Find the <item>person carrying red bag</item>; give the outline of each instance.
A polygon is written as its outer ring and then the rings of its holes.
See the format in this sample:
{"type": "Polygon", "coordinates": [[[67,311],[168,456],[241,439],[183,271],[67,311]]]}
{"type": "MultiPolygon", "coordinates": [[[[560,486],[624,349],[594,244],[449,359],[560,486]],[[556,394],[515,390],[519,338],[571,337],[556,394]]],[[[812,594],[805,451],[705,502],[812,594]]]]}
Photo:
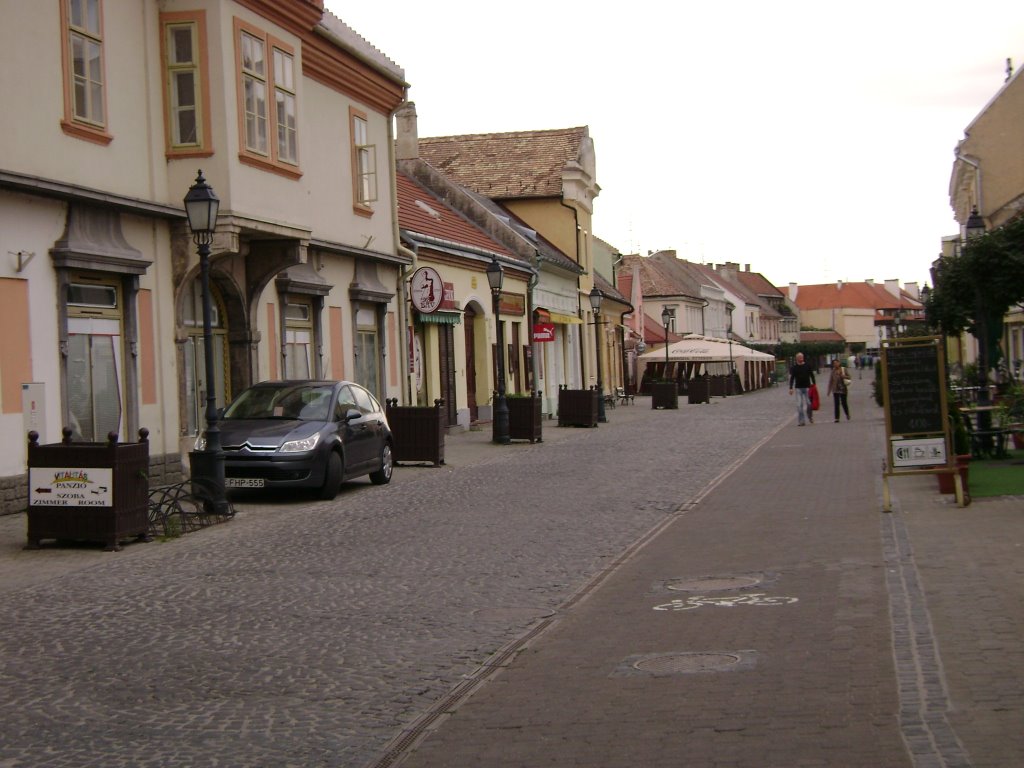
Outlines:
{"type": "Polygon", "coordinates": [[[816,394],[816,382],[813,368],[805,362],[804,353],[796,353],[795,362],[790,369],[789,395],[793,395],[796,390],[797,400],[797,410],[798,426],[802,426],[807,422],[813,424],[813,413],[814,407],[810,399],[809,390],[813,387],[816,394]]]}

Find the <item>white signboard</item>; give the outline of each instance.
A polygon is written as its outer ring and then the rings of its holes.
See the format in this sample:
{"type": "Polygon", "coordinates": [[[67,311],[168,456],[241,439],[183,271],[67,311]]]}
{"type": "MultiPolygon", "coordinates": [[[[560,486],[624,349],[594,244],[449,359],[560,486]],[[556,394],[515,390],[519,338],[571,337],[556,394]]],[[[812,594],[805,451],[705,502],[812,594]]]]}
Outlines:
{"type": "Polygon", "coordinates": [[[29,473],[29,506],[96,507],[113,507],[112,468],[30,468],[29,473]]]}
{"type": "Polygon", "coordinates": [[[918,439],[905,439],[895,438],[891,439],[892,447],[892,462],[894,468],[902,467],[942,465],[947,464],[945,438],[941,437],[918,439]]]}

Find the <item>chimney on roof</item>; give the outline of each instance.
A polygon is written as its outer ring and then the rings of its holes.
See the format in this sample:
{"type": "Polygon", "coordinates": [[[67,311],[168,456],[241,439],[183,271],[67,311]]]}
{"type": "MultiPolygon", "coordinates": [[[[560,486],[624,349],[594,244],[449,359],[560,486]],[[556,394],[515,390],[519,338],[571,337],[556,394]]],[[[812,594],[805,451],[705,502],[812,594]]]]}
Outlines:
{"type": "Polygon", "coordinates": [[[789,300],[795,304],[798,293],[798,284],[794,282],[790,282],[788,292],[789,300]]]}
{"type": "Polygon", "coordinates": [[[894,296],[898,298],[900,297],[900,292],[899,281],[896,279],[885,279],[885,289],[889,292],[894,296]]]}
{"type": "Polygon", "coordinates": [[[745,269],[743,270],[748,273],[751,272],[751,266],[749,263],[744,265],[745,269]]]}
{"type": "Polygon", "coordinates": [[[843,287],[843,281],[841,280],[837,280],[836,286],[838,291],[841,291],[843,287]]]}
{"type": "Polygon", "coordinates": [[[396,111],[396,160],[410,160],[419,158],[418,143],[418,134],[417,115],[414,101],[408,101],[396,111]]]}
{"type": "Polygon", "coordinates": [[[864,281],[866,285],[871,286],[875,285],[874,284],[874,280],[872,279],[867,279],[864,281]]]}
{"type": "Polygon", "coordinates": [[[908,282],[904,284],[904,289],[910,296],[916,300],[920,301],[920,292],[918,284],[915,280],[914,282],[908,282]]]}

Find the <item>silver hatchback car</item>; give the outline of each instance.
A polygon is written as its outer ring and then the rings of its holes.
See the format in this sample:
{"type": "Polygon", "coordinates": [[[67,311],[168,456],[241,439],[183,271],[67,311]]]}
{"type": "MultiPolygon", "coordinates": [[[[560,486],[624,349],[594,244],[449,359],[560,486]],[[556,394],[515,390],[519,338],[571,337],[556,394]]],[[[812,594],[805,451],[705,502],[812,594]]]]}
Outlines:
{"type": "Polygon", "coordinates": [[[288,488],[314,489],[322,499],[334,499],[342,482],[366,474],[374,485],[390,483],[393,470],[392,436],[384,410],[377,399],[363,387],[350,381],[287,380],[261,382],[241,392],[226,408],[219,423],[222,448],[225,456],[225,480],[228,489],[288,488]]]}

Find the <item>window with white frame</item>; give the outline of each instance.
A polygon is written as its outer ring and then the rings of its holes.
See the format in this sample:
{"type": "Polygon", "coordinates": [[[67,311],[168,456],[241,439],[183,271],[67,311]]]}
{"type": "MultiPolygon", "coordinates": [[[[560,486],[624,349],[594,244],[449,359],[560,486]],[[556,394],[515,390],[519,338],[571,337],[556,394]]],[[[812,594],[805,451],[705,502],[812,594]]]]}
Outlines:
{"type": "Polygon", "coordinates": [[[371,306],[365,306],[356,312],[355,365],[355,373],[356,381],[372,392],[380,393],[380,361],[381,355],[380,340],[376,309],[371,306]]]}
{"type": "Polygon", "coordinates": [[[313,361],[312,357],[313,341],[312,303],[299,300],[289,300],[284,305],[285,333],[284,353],[285,357],[285,377],[293,379],[306,379],[313,377],[313,361]]]}
{"type": "Polygon", "coordinates": [[[112,138],[106,131],[107,125],[102,0],[61,0],[61,19],[64,31],[62,38],[62,49],[64,60],[64,118],[61,124],[64,131],[70,135],[103,144],[109,143],[112,138]]]}
{"type": "Polygon", "coordinates": [[[298,160],[296,67],[293,47],[235,18],[238,67],[239,108],[242,115],[240,160],[295,178],[300,175],[297,168],[298,160]]]}
{"type": "Polygon", "coordinates": [[[121,293],[118,281],[75,275],[67,287],[68,327],[67,368],[67,398],[73,438],[93,442],[104,442],[110,432],[120,433],[122,410],[121,364],[122,325],[121,293]]]}
{"type": "Polygon", "coordinates": [[[209,105],[204,84],[208,73],[205,51],[205,13],[201,11],[165,13],[161,15],[163,34],[162,46],[165,71],[165,100],[167,119],[167,146],[169,154],[180,155],[208,154],[210,141],[209,132],[209,105]]]}
{"type": "Polygon", "coordinates": [[[370,204],[378,200],[376,164],[376,146],[370,142],[369,126],[366,114],[353,109],[350,113],[351,120],[354,203],[357,209],[370,210],[370,204]]]}

